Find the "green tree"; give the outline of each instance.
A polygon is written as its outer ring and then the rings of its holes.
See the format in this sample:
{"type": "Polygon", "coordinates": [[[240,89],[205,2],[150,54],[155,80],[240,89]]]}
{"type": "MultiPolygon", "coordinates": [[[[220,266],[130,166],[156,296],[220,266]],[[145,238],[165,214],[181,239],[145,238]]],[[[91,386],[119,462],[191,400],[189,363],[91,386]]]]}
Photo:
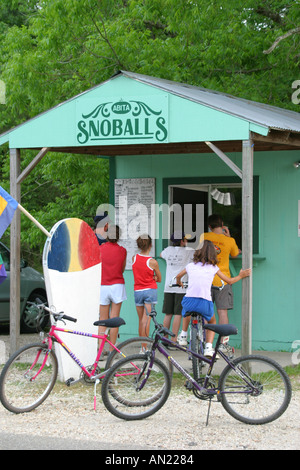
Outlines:
{"type": "MultiPolygon", "coordinates": [[[[291,101],[292,83],[299,78],[300,11],[299,0],[232,0],[228,2],[220,0],[83,0],[2,0],[0,7],[0,78],[6,84],[6,105],[0,105],[0,133],[108,79],[118,70],[122,69],[187,83],[232,94],[236,96],[279,106],[298,111],[297,105],[291,101]]],[[[108,162],[96,158],[51,153],[44,158],[22,185],[23,204],[49,229],[56,220],[67,216],[85,217],[92,215],[99,203],[108,201],[108,162]]],[[[22,243],[37,250],[43,245],[41,235],[24,220],[22,234],[22,243]]],[[[0,177],[7,189],[8,175],[8,151],[1,149],[0,177]]],[[[27,151],[22,154],[22,169],[32,158],[34,153],[27,151]]]]}

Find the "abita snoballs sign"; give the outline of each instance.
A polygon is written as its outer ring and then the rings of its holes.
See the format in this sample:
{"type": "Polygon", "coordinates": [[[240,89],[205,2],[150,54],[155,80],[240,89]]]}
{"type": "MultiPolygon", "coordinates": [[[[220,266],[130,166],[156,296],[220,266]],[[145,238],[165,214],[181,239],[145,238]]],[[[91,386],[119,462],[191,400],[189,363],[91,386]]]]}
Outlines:
{"type": "Polygon", "coordinates": [[[94,145],[114,143],[136,143],[137,140],[141,143],[158,142],[156,143],[168,142],[168,95],[150,96],[119,98],[120,99],[110,98],[103,100],[88,99],[83,101],[78,101],[76,112],[76,137],[78,144],[85,145],[94,145]]]}

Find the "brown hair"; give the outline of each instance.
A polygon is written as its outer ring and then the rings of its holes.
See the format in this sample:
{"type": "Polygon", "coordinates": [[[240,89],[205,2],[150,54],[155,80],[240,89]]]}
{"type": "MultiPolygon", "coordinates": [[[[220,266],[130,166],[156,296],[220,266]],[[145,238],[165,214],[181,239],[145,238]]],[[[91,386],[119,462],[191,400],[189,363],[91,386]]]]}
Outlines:
{"type": "Polygon", "coordinates": [[[120,229],[118,225],[110,225],[107,231],[107,240],[113,243],[117,243],[120,237],[120,229]]]}
{"type": "Polygon", "coordinates": [[[152,245],[152,239],[149,235],[145,234],[142,234],[137,240],[137,245],[140,250],[145,251],[151,247],[152,245]]]}
{"type": "Polygon", "coordinates": [[[195,264],[199,262],[203,264],[211,264],[215,266],[218,262],[217,255],[214,244],[210,241],[205,239],[201,248],[196,250],[194,254],[193,261],[195,264]]]}

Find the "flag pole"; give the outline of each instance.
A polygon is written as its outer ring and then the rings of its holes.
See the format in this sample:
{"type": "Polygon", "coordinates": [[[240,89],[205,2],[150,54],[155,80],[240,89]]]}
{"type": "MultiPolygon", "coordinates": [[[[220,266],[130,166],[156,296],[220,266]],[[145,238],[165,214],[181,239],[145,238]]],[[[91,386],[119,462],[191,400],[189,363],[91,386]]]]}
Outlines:
{"type": "Polygon", "coordinates": [[[46,236],[50,238],[51,236],[49,232],[31,215],[24,207],[19,204],[18,205],[19,210],[23,212],[24,214],[25,215],[43,232],[46,236]]]}

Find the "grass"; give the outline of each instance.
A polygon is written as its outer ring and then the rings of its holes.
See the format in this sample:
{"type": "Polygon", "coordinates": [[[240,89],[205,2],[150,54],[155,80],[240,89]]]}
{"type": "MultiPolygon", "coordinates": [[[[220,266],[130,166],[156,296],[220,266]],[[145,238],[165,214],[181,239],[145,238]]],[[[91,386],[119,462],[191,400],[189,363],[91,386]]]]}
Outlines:
{"type": "MultiPolygon", "coordinates": [[[[292,387],[293,391],[299,391],[300,389],[300,364],[297,365],[284,367],[284,369],[288,375],[292,384],[292,387]]],[[[185,389],[184,385],[187,379],[181,374],[178,372],[174,372],[172,382],[172,386],[175,390],[180,388],[181,386],[185,389]]],[[[219,376],[213,375],[213,379],[217,384],[218,382],[219,376]]]]}
{"type": "Polygon", "coordinates": [[[293,391],[299,391],[300,389],[300,364],[297,365],[291,366],[289,366],[284,368],[288,375],[291,381],[293,391]]]}

